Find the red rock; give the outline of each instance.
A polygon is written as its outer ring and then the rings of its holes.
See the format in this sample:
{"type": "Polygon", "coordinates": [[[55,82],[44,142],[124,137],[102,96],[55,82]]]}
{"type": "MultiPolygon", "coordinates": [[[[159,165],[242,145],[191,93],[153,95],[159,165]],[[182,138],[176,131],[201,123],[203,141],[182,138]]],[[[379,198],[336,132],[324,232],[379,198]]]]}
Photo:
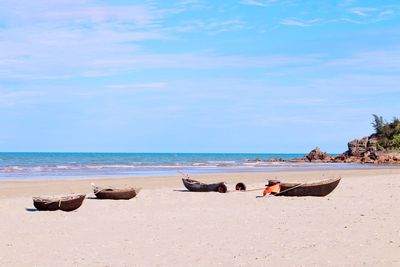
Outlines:
{"type": "Polygon", "coordinates": [[[322,152],[319,147],[314,148],[309,154],[305,156],[305,160],[306,159],[311,162],[312,160],[313,162],[317,161],[321,162],[322,161],[330,161],[330,158],[326,152],[322,152]]]}

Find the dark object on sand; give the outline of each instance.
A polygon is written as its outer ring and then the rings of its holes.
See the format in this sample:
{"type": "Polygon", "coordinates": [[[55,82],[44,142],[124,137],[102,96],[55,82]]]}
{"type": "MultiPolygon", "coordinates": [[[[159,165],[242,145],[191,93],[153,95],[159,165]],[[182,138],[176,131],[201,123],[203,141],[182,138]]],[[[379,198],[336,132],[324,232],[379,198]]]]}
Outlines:
{"type": "Polygon", "coordinates": [[[51,211],[60,210],[68,212],[71,211],[78,209],[81,206],[86,195],[82,194],[83,195],[72,195],[57,197],[33,197],[33,203],[36,209],[42,211],[51,211]]]}
{"type": "Polygon", "coordinates": [[[238,191],[246,191],[246,185],[244,183],[240,182],[236,184],[235,189],[238,191]]]}
{"type": "Polygon", "coordinates": [[[269,180],[267,185],[265,186],[271,186],[282,183],[278,180],[269,180]]]}
{"type": "Polygon", "coordinates": [[[95,196],[99,199],[105,199],[124,200],[128,200],[136,196],[140,190],[141,189],[129,188],[124,189],[104,188],[96,187],[95,186],[94,191],[95,196]]]}
{"type": "Polygon", "coordinates": [[[307,183],[303,184],[299,183],[280,183],[280,193],[276,194],[276,196],[313,196],[322,197],[327,195],[333,191],[337,186],[342,178],[335,178],[327,180],[311,183],[307,183]]]}
{"type": "Polygon", "coordinates": [[[208,192],[213,191],[221,193],[225,193],[227,192],[227,188],[225,184],[223,182],[211,184],[205,184],[198,181],[193,180],[186,178],[182,178],[183,183],[186,188],[190,191],[195,192],[208,192]]]}

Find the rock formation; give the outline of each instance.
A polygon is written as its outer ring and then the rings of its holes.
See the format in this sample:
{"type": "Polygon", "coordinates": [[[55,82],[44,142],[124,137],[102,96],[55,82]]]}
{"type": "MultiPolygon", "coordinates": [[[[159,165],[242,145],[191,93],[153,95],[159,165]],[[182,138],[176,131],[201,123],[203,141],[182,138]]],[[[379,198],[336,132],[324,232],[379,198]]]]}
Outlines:
{"type": "MultiPolygon", "coordinates": [[[[317,147],[310,151],[307,155],[302,158],[297,158],[288,160],[290,162],[313,162],[336,163],[355,163],[386,164],[400,164],[400,151],[386,151],[378,148],[378,139],[374,133],[370,136],[364,137],[360,139],[356,139],[348,142],[348,150],[341,154],[336,156],[331,156],[327,153],[321,151],[319,147],[317,147]]],[[[248,162],[283,162],[288,161],[281,158],[263,159],[257,158],[253,160],[248,160],[248,162]]]]}
{"type": "Polygon", "coordinates": [[[306,155],[304,159],[310,161],[310,162],[315,161],[328,161],[330,160],[330,156],[325,152],[322,152],[319,147],[317,147],[311,151],[308,155],[306,155]]]}
{"type": "Polygon", "coordinates": [[[379,150],[377,147],[377,139],[375,135],[370,136],[359,139],[352,140],[348,144],[348,150],[345,152],[337,156],[330,156],[325,152],[321,152],[318,147],[314,149],[307,155],[304,158],[295,160],[296,161],[321,162],[353,163],[371,163],[380,164],[384,163],[391,164],[396,163],[400,164],[400,151],[391,152],[379,150]]]}

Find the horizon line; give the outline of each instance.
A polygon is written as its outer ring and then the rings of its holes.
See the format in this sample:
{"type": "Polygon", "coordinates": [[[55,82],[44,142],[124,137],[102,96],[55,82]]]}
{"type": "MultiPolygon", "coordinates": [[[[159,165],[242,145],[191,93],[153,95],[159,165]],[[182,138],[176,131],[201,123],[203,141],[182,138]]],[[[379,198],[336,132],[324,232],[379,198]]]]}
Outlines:
{"type": "MultiPolygon", "coordinates": [[[[108,154],[112,153],[117,154],[307,154],[310,152],[125,152],[97,151],[99,152],[93,151],[0,151],[0,153],[60,153],[58,154],[65,153],[69,153],[74,154],[80,153],[95,154],[108,154]]],[[[332,154],[340,154],[344,152],[327,152],[325,153],[332,154]]]]}

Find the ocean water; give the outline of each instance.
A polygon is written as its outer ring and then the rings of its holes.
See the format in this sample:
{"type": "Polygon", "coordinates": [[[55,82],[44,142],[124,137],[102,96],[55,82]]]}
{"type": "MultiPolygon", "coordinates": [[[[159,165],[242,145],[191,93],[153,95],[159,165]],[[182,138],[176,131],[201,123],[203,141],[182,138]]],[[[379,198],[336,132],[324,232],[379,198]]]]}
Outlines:
{"type": "Polygon", "coordinates": [[[213,153],[0,153],[0,180],[15,179],[62,178],[113,176],[143,176],[166,175],[175,175],[181,173],[192,174],[201,173],[242,172],[272,172],[276,171],[325,169],[344,168],[354,168],[354,165],[344,164],[321,164],[278,162],[252,162],[255,158],[265,159],[280,158],[288,160],[305,156],[302,154],[281,154],[213,153]]]}

